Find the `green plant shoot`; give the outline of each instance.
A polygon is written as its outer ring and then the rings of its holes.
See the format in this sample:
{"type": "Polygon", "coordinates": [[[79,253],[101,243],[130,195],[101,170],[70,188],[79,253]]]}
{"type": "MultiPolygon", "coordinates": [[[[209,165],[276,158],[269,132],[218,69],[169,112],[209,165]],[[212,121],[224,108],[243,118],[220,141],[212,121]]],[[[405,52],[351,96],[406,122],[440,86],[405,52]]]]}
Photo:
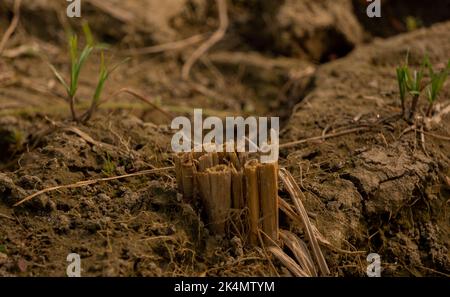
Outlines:
{"type": "Polygon", "coordinates": [[[87,23],[83,23],[83,30],[86,40],[86,44],[80,55],[78,52],[78,38],[76,34],[72,34],[69,38],[70,62],[71,62],[70,83],[71,84],[67,84],[63,77],[56,69],[53,65],[49,65],[51,69],[59,81],[64,87],[67,93],[71,111],[73,121],[79,121],[74,107],[75,97],[78,89],[78,85],[80,73],[83,66],[90,55],[94,49],[93,38],[89,27],[87,23]]]}
{"type": "Polygon", "coordinates": [[[94,94],[91,100],[91,107],[80,117],[77,116],[74,105],[79,83],[79,78],[81,70],[88,58],[95,49],[104,49],[105,45],[100,44],[95,46],[92,33],[87,23],[84,23],[82,28],[85,36],[86,44],[80,54],[78,51],[78,38],[76,34],[72,34],[69,38],[70,61],[71,65],[70,79],[70,83],[68,84],[60,73],[56,69],[53,65],[49,65],[54,74],[58,80],[64,87],[67,93],[73,121],[79,121],[86,122],[90,119],[98,104],[106,81],[110,75],[121,63],[118,64],[110,70],[108,70],[105,64],[104,55],[102,51],[101,56],[101,63],[98,83],[94,94]]]}
{"type": "Polygon", "coordinates": [[[450,60],[449,60],[447,65],[444,69],[439,72],[435,72],[430,62],[428,65],[429,73],[431,81],[429,86],[427,87],[426,92],[427,98],[429,102],[429,104],[427,112],[427,116],[431,116],[433,106],[439,95],[449,74],[450,68],[450,60]]]}
{"type": "Polygon", "coordinates": [[[95,111],[97,107],[100,103],[100,98],[103,91],[104,87],[106,81],[113,72],[122,64],[128,61],[129,59],[128,58],[119,63],[115,65],[110,69],[109,70],[106,66],[104,55],[104,53],[102,50],[101,55],[101,60],[99,77],[95,92],[93,96],[91,101],[91,105],[87,112],[83,115],[82,120],[82,122],[87,122],[95,111]]]}
{"type": "Polygon", "coordinates": [[[404,65],[399,67],[396,69],[397,76],[397,80],[399,88],[400,97],[402,110],[402,115],[406,114],[405,113],[405,102],[407,90],[408,70],[408,65],[404,65]]]}
{"type": "Polygon", "coordinates": [[[412,76],[409,70],[407,72],[407,79],[406,83],[408,91],[412,96],[412,101],[410,113],[409,118],[409,120],[412,120],[416,111],[420,95],[424,87],[422,82],[424,77],[424,71],[425,67],[427,64],[428,59],[429,58],[425,57],[423,62],[420,67],[419,70],[414,70],[412,76]]]}

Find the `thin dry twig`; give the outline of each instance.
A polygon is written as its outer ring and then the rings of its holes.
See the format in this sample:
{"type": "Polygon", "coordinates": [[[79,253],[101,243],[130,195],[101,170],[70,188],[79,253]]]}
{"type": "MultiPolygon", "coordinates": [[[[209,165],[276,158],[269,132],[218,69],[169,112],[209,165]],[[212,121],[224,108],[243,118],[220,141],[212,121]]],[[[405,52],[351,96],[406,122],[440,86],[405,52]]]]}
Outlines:
{"type": "MultiPolygon", "coordinates": [[[[272,241],[273,246],[277,247],[277,248],[281,249],[276,242],[275,242],[266,234],[262,230],[258,228],[257,233],[259,242],[261,247],[262,247],[261,251],[264,255],[265,257],[268,261],[270,266],[276,274],[279,278],[279,276],[278,272],[273,263],[268,253],[267,252],[266,246],[264,243],[262,236],[263,234],[271,243],[272,241]]],[[[294,264],[296,264],[295,262],[294,260],[294,264]]],[[[288,258],[290,258],[289,255],[288,258]]]]}
{"type": "Polygon", "coordinates": [[[310,276],[317,277],[317,272],[312,259],[310,253],[307,248],[305,243],[291,232],[286,230],[280,230],[280,237],[283,241],[289,248],[292,252],[300,265],[310,276]]]}
{"type": "Polygon", "coordinates": [[[424,130],[423,126],[421,126],[420,131],[420,137],[422,149],[426,156],[429,157],[429,155],[427,151],[425,141],[426,143],[425,137],[424,130]]]}
{"type": "Polygon", "coordinates": [[[102,182],[120,179],[145,175],[158,173],[164,171],[173,170],[174,168],[172,165],[171,167],[155,168],[156,169],[145,170],[129,174],[124,175],[105,178],[99,178],[90,180],[80,181],[72,184],[56,186],[47,188],[39,191],[35,193],[24,198],[18,202],[13,205],[14,208],[30,200],[39,195],[53,191],[62,189],[77,188],[86,186],[102,182]]]}
{"type": "Polygon", "coordinates": [[[269,249],[268,250],[282,262],[288,270],[292,272],[296,277],[309,277],[310,275],[306,272],[289,256],[285,253],[283,251],[280,247],[276,246],[271,246],[267,248],[269,249]]]}
{"type": "Polygon", "coordinates": [[[14,5],[14,16],[9,27],[8,28],[5,33],[1,40],[0,45],[0,55],[1,57],[3,51],[4,51],[6,44],[16,29],[20,19],[20,8],[22,0],[15,0],[14,5]]]}
{"type": "Polygon", "coordinates": [[[12,217],[2,213],[0,213],[0,217],[3,218],[5,218],[10,220],[14,220],[16,219],[12,217]]]}
{"type": "Polygon", "coordinates": [[[101,142],[94,140],[91,136],[86,133],[82,131],[76,127],[70,126],[72,127],[66,127],[62,129],[65,131],[72,132],[80,137],[88,143],[95,146],[108,148],[111,149],[115,148],[115,147],[109,144],[101,142]]]}
{"type": "Polygon", "coordinates": [[[437,274],[441,276],[449,278],[450,276],[450,274],[449,274],[442,272],[436,270],[431,268],[420,265],[415,266],[417,267],[424,270],[437,274]]]}
{"type": "Polygon", "coordinates": [[[127,55],[139,55],[154,54],[162,52],[170,51],[181,50],[187,47],[198,43],[205,39],[206,34],[198,34],[181,40],[175,41],[143,48],[133,49],[126,50],[122,51],[122,54],[127,55]]]}
{"type": "Polygon", "coordinates": [[[415,130],[416,129],[416,125],[413,125],[409,126],[400,133],[399,139],[400,139],[406,134],[410,132],[415,130]]]}
{"type": "Polygon", "coordinates": [[[226,0],[216,0],[218,8],[219,16],[219,22],[220,22],[218,30],[214,32],[212,36],[196,49],[183,66],[182,71],[182,78],[188,81],[191,69],[198,59],[203,55],[213,46],[224,37],[229,24],[227,4],[226,0]]]}
{"type": "Polygon", "coordinates": [[[280,210],[284,212],[291,220],[300,222],[297,215],[293,209],[292,208],[290,204],[280,197],[278,197],[278,199],[280,210]]]}
{"type": "Polygon", "coordinates": [[[411,125],[413,126],[410,126],[404,130],[403,130],[399,138],[403,137],[406,134],[412,131],[417,132],[415,133],[420,132],[426,135],[439,139],[447,141],[450,141],[450,137],[442,135],[436,134],[429,132],[425,131],[421,131],[421,129],[418,129],[416,125],[411,125]]]}
{"type": "Polygon", "coordinates": [[[73,126],[66,127],[55,123],[56,124],[55,126],[60,128],[64,131],[70,132],[75,134],[91,145],[96,146],[100,148],[106,150],[115,151],[119,151],[122,153],[127,154],[130,152],[122,148],[119,148],[110,144],[103,142],[98,141],[94,139],[88,134],[82,131],[78,128],[73,126]]]}
{"type": "Polygon", "coordinates": [[[154,108],[155,109],[159,111],[163,114],[169,119],[172,120],[174,116],[174,115],[167,111],[166,111],[154,103],[149,99],[133,90],[129,88],[123,88],[116,92],[112,97],[114,97],[119,94],[122,93],[127,93],[148,104],[154,108]]]}
{"type": "Polygon", "coordinates": [[[226,94],[220,93],[205,86],[199,83],[193,82],[191,81],[189,84],[192,88],[194,90],[205,96],[212,98],[214,98],[216,102],[227,106],[230,108],[237,110],[239,109],[239,101],[234,98],[230,97],[226,94]]]}
{"type": "Polygon", "coordinates": [[[280,144],[279,148],[284,148],[291,147],[309,142],[323,140],[336,137],[345,135],[355,133],[362,131],[367,131],[371,129],[368,127],[357,127],[359,128],[355,128],[333,133],[313,137],[296,141],[280,144]]]}
{"type": "Polygon", "coordinates": [[[450,137],[445,136],[441,135],[428,132],[424,131],[423,130],[423,134],[439,139],[443,140],[450,141],[450,137]]]}

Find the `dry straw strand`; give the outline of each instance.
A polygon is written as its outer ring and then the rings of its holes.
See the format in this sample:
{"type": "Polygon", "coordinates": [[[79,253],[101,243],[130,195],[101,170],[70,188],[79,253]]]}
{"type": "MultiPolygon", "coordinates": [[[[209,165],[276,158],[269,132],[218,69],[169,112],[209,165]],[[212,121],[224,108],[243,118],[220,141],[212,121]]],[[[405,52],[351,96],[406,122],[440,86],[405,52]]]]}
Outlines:
{"type": "Polygon", "coordinates": [[[294,276],[299,277],[306,277],[310,276],[307,272],[303,270],[300,266],[279,247],[277,246],[271,246],[267,248],[279,261],[283,263],[286,267],[294,276]]]}
{"type": "MultiPolygon", "coordinates": [[[[261,206],[262,228],[265,233],[274,241],[278,241],[278,182],[277,177],[278,167],[277,163],[258,164],[259,191],[261,206]]],[[[268,244],[267,240],[265,244],[268,244]]]]}
{"type": "Polygon", "coordinates": [[[306,235],[311,246],[313,253],[318,265],[321,272],[325,276],[330,274],[329,269],[313,231],[312,225],[307,214],[300,197],[305,198],[292,176],[286,169],[280,169],[280,178],[285,185],[292,199],[300,217],[304,227],[306,235]]]}
{"type": "Polygon", "coordinates": [[[280,230],[280,237],[292,252],[300,265],[309,275],[313,276],[317,276],[317,271],[315,267],[310,253],[305,243],[303,242],[296,236],[292,232],[285,230],[280,230]]]}
{"type": "Polygon", "coordinates": [[[157,168],[138,172],[124,175],[105,178],[101,178],[89,180],[81,181],[72,184],[64,185],[57,186],[44,189],[37,192],[24,198],[12,206],[16,207],[42,194],[57,190],[63,189],[76,188],[82,187],[97,183],[102,182],[120,179],[124,178],[133,177],[151,174],[154,174],[174,169],[174,167],[165,167],[161,168],[157,168]]]}
{"type": "Polygon", "coordinates": [[[250,233],[249,235],[250,243],[255,245],[257,244],[259,224],[260,210],[259,192],[257,170],[257,165],[252,161],[245,165],[244,172],[246,181],[247,205],[249,212],[249,221],[250,233]]]}

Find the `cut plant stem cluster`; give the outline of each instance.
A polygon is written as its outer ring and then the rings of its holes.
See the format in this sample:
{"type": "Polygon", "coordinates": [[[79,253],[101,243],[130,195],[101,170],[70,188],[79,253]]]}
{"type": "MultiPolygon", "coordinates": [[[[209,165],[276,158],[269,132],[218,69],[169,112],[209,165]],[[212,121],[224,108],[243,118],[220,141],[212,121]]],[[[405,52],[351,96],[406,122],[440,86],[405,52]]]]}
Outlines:
{"type": "Polygon", "coordinates": [[[175,155],[175,167],[178,190],[183,196],[185,201],[193,205],[202,205],[206,213],[209,228],[213,233],[230,237],[237,234],[243,242],[255,246],[261,244],[263,248],[276,258],[295,276],[306,276],[331,275],[319,245],[319,241],[324,242],[323,237],[310,220],[301,200],[306,198],[288,171],[284,169],[278,169],[278,163],[262,163],[255,159],[247,160],[248,156],[244,153],[228,152],[188,152],[175,155]],[[296,224],[303,230],[307,240],[306,242],[290,231],[279,229],[279,210],[283,211],[296,224]],[[289,193],[294,206],[278,196],[278,178],[282,182],[289,193]],[[234,231],[231,226],[238,227],[234,231]],[[240,215],[232,216],[233,212],[240,215]]]}
{"type": "Polygon", "coordinates": [[[247,161],[246,153],[226,152],[196,152],[194,153],[180,153],[175,156],[175,167],[178,190],[183,196],[186,202],[194,204],[199,200],[205,211],[211,231],[217,234],[224,235],[230,230],[232,214],[238,214],[242,224],[238,224],[238,233],[242,235],[243,239],[253,245],[257,245],[259,241],[259,234],[260,230],[267,236],[261,236],[266,244],[271,245],[278,240],[278,163],[261,163],[255,159],[247,161]]]}

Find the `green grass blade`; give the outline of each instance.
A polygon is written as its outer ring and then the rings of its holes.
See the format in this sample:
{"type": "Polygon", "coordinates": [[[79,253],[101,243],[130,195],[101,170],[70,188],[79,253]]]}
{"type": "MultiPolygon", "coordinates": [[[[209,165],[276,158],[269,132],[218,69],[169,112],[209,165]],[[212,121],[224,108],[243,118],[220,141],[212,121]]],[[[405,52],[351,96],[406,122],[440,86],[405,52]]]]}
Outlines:
{"type": "Polygon", "coordinates": [[[77,62],[78,52],[78,40],[77,35],[71,35],[70,39],[69,40],[69,44],[71,59],[71,63],[74,64],[77,62]]]}
{"type": "Polygon", "coordinates": [[[93,47],[89,45],[87,45],[83,50],[78,61],[78,70],[81,70],[82,67],[89,56],[92,52],[93,51],[93,47]]]}
{"type": "Polygon", "coordinates": [[[70,94],[70,89],[69,87],[62,76],[52,64],[48,64],[50,68],[54,74],[55,76],[58,80],[64,87],[65,88],[67,93],[70,94]]]}
{"type": "Polygon", "coordinates": [[[105,82],[109,76],[108,71],[105,64],[104,54],[102,51],[101,56],[101,61],[99,78],[97,86],[92,100],[93,100],[93,104],[95,105],[97,104],[99,100],[104,87],[105,82]]]}
{"type": "Polygon", "coordinates": [[[82,26],[83,31],[86,39],[87,45],[91,46],[92,48],[94,45],[94,40],[93,35],[88,23],[86,22],[84,22],[82,26]]]}
{"type": "Polygon", "coordinates": [[[432,65],[428,58],[428,56],[425,58],[427,59],[426,63],[430,77],[434,77],[433,76],[435,73],[432,65]]]}
{"type": "Polygon", "coordinates": [[[427,95],[429,102],[433,102],[437,99],[438,95],[442,89],[449,73],[445,70],[442,71],[442,72],[435,74],[432,75],[431,79],[431,83],[427,89],[427,95]]]}
{"type": "Polygon", "coordinates": [[[75,80],[77,68],[78,60],[78,40],[76,35],[72,35],[70,38],[69,42],[71,61],[71,77],[69,93],[70,96],[74,96],[76,91],[76,87],[75,80]]]}
{"type": "Polygon", "coordinates": [[[437,99],[438,95],[442,89],[447,78],[448,74],[447,70],[443,70],[443,71],[437,74],[432,77],[431,90],[431,96],[430,100],[434,101],[433,102],[437,99]]]}
{"type": "Polygon", "coordinates": [[[86,46],[83,50],[78,60],[73,69],[73,73],[72,86],[71,84],[73,95],[75,94],[78,87],[79,76],[82,68],[87,59],[91,53],[93,49],[94,48],[90,46],[86,46]]]}
{"type": "Polygon", "coordinates": [[[127,57],[129,58],[126,58],[113,66],[108,72],[109,72],[108,75],[109,75],[117,69],[117,68],[131,60],[131,58],[127,57]]]}
{"type": "Polygon", "coordinates": [[[430,103],[434,103],[432,102],[436,101],[438,92],[437,87],[436,81],[433,81],[427,88],[427,98],[430,103]]]}
{"type": "Polygon", "coordinates": [[[401,100],[404,100],[406,92],[406,76],[405,69],[404,67],[400,67],[396,69],[400,95],[401,100]]]}
{"type": "Polygon", "coordinates": [[[113,72],[119,67],[130,60],[130,58],[127,58],[116,64],[110,69],[108,70],[105,64],[104,55],[102,51],[101,60],[101,66],[98,84],[97,85],[96,90],[94,94],[93,99],[94,104],[98,103],[106,81],[113,72]]]}

